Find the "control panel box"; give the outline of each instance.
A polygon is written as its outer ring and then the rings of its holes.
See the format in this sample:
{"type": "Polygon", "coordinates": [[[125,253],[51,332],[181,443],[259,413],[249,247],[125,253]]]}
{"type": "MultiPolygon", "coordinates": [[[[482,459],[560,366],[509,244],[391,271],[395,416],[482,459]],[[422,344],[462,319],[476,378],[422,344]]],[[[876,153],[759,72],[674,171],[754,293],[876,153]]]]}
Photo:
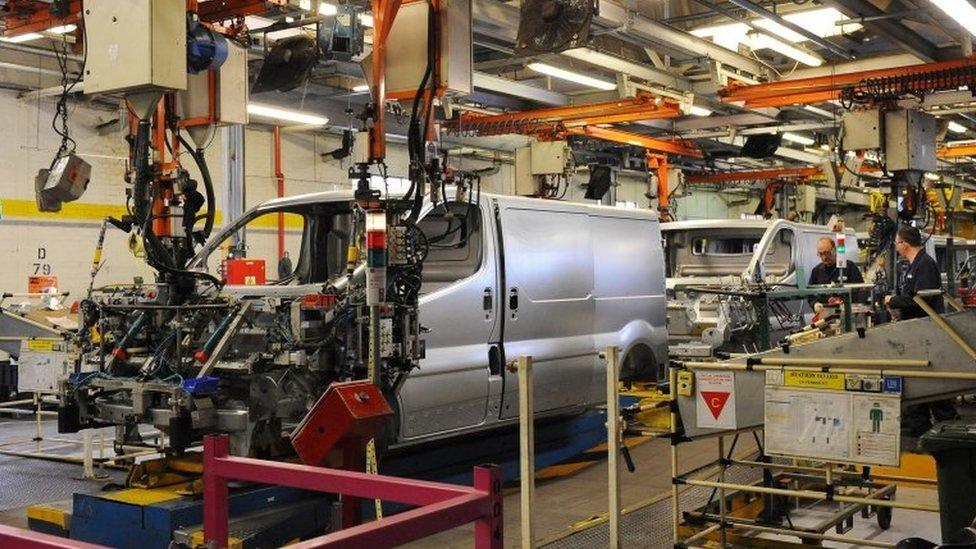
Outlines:
{"type": "Polygon", "coordinates": [[[937,121],[933,115],[921,111],[905,109],[885,113],[885,149],[886,167],[889,172],[904,170],[909,170],[933,172],[937,171],[936,145],[937,121]]]}
{"type": "Polygon", "coordinates": [[[84,80],[85,92],[89,94],[121,92],[128,93],[158,90],[170,91],[187,89],[186,36],[186,3],[182,0],[85,0],[83,4],[86,28],[87,56],[84,80]]]}

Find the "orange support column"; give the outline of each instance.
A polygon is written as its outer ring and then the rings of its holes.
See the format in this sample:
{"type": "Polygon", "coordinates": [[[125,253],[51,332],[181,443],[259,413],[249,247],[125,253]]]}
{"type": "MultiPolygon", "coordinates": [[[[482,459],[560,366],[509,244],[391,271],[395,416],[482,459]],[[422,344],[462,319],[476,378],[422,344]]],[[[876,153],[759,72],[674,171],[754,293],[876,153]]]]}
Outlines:
{"type": "Polygon", "coordinates": [[[657,194],[658,198],[658,208],[661,222],[668,222],[673,220],[669,208],[668,165],[667,156],[655,154],[649,151],[646,151],[649,176],[653,170],[657,172],[658,184],[657,194]]]}

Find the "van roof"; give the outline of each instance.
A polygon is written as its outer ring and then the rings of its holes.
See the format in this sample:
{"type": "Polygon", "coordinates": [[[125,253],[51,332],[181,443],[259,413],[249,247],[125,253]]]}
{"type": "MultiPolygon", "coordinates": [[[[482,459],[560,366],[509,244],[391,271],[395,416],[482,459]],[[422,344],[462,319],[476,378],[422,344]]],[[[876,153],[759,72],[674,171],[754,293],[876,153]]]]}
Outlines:
{"type": "MultiPolygon", "coordinates": [[[[711,219],[707,220],[693,220],[664,223],[660,226],[663,232],[672,231],[711,229],[760,229],[764,231],[776,224],[819,232],[828,230],[826,226],[808,223],[803,223],[780,219],[761,220],[749,219],[711,219]]],[[[853,234],[852,228],[847,228],[846,233],[853,234]]]]}
{"type": "MultiPolygon", "coordinates": [[[[653,219],[658,219],[658,214],[652,210],[619,208],[604,205],[561,201],[506,195],[498,195],[482,192],[482,196],[490,198],[498,198],[510,202],[517,202],[537,206],[544,204],[549,204],[564,209],[574,209],[620,216],[653,219]]],[[[325,191],[272,199],[262,203],[254,208],[260,210],[269,210],[284,207],[322,203],[354,200],[354,192],[351,188],[343,190],[325,191]]],[[[450,191],[448,195],[454,195],[450,191]]]]}

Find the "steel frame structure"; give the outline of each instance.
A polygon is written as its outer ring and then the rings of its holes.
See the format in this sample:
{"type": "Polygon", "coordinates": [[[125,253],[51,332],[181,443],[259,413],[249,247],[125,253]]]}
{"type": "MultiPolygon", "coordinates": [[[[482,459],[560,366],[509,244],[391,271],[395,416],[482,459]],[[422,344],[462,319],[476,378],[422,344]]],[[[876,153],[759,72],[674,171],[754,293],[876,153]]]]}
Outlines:
{"type": "Polygon", "coordinates": [[[474,487],[469,487],[302,465],[230,456],[228,435],[215,435],[204,438],[204,541],[211,546],[222,548],[228,545],[228,481],[242,480],[338,494],[358,499],[364,498],[398,502],[418,507],[399,514],[336,532],[293,545],[298,548],[329,547],[390,547],[416,540],[464,524],[475,522],[475,548],[480,549],[501,549],[503,545],[502,498],[502,473],[498,466],[482,466],[474,468],[474,487]]]}

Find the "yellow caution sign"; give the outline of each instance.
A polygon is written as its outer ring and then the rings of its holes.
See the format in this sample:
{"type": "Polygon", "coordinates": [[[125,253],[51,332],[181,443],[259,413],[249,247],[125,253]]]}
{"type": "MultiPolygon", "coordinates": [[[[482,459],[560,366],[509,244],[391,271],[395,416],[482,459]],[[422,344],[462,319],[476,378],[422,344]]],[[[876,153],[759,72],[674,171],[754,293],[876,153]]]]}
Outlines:
{"type": "Polygon", "coordinates": [[[31,339],[27,341],[27,346],[28,350],[33,351],[53,351],[55,346],[55,341],[48,339],[31,339]]]}
{"type": "Polygon", "coordinates": [[[845,374],[822,372],[816,372],[797,370],[786,370],[784,373],[784,385],[794,387],[814,388],[818,389],[845,390],[845,374]]]}

